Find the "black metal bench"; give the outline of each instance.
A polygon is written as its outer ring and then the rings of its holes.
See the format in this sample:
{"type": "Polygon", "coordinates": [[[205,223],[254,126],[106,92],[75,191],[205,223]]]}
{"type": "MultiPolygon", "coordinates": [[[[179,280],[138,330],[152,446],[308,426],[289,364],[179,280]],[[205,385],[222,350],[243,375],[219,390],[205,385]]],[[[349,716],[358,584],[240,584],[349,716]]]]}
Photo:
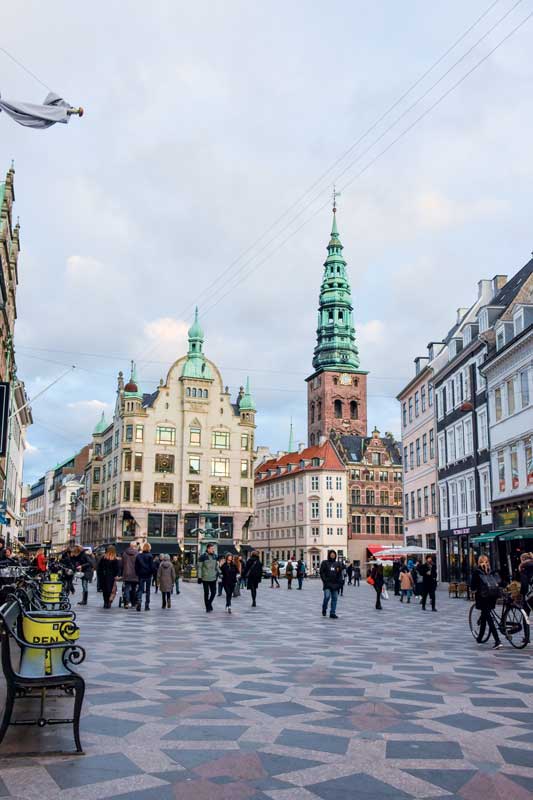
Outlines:
{"type": "Polygon", "coordinates": [[[62,633],[63,642],[46,643],[26,642],[22,636],[22,620],[24,612],[17,599],[13,598],[0,607],[1,633],[1,651],[2,667],[7,686],[6,704],[2,721],[0,725],[0,744],[10,725],[39,725],[72,724],[77,753],[83,752],[80,740],[79,729],[80,718],[85,689],[85,680],[70,667],[81,664],[85,658],[85,649],[67,639],[72,625],[71,620],[65,620],[66,627],[62,633]],[[45,701],[47,693],[51,688],[75,697],[73,717],[68,719],[62,718],[45,718],[45,701]],[[40,692],[40,715],[35,719],[24,719],[11,721],[15,699],[33,697],[33,692],[40,692]],[[17,665],[14,656],[16,650],[12,643],[17,645],[20,653],[17,665]]]}

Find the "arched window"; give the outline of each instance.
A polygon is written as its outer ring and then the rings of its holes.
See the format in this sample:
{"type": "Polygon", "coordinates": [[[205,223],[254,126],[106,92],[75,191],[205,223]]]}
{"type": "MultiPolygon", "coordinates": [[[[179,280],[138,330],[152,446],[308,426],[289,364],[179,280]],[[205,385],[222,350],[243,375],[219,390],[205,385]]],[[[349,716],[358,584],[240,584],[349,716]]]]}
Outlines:
{"type": "Polygon", "coordinates": [[[310,436],[310,442],[311,446],[314,446],[315,444],[315,435],[312,433],[310,436]]]}
{"type": "Polygon", "coordinates": [[[374,505],[375,503],[375,494],[374,490],[366,490],[366,504],[369,505],[374,505]]]}
{"type": "Polygon", "coordinates": [[[198,389],[194,388],[192,390],[192,396],[195,397],[197,396],[197,390],[198,389]]]}
{"type": "Polygon", "coordinates": [[[350,403],[350,415],[351,419],[358,419],[358,405],[356,401],[352,400],[350,403]]]}
{"type": "Polygon", "coordinates": [[[186,396],[190,397],[191,395],[191,388],[189,387],[187,387],[186,392],[186,396]]]}
{"type": "Polygon", "coordinates": [[[334,414],[335,418],[342,418],[343,414],[342,401],[338,399],[337,398],[334,402],[334,414]]]}
{"type": "Polygon", "coordinates": [[[319,400],[317,404],[317,420],[320,421],[322,417],[322,402],[319,400]]]}
{"type": "Polygon", "coordinates": [[[314,423],[315,421],[315,404],[313,403],[311,403],[310,413],[311,419],[311,423],[314,423]]]}
{"type": "Polygon", "coordinates": [[[208,399],[208,391],[206,388],[204,391],[204,398],[208,399]]]}

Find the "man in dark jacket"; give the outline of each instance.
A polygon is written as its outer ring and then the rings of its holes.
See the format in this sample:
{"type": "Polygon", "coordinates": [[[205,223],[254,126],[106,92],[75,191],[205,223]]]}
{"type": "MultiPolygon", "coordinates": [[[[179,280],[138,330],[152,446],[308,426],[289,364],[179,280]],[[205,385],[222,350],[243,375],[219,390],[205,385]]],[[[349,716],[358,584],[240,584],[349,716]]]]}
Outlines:
{"type": "Polygon", "coordinates": [[[203,583],[204,597],[204,602],[207,614],[213,611],[213,603],[216,593],[216,587],[218,568],[218,563],[215,551],[215,547],[213,543],[209,543],[206,548],[206,551],[202,554],[198,560],[198,579],[203,583]]]}
{"type": "Polygon", "coordinates": [[[138,577],[135,570],[135,563],[138,553],[138,548],[131,543],[122,554],[122,577],[124,585],[124,608],[128,608],[130,604],[133,606],[137,603],[138,577]]]}
{"type": "Polygon", "coordinates": [[[422,576],[422,597],[421,604],[422,610],[426,610],[426,604],[428,595],[430,596],[432,611],[436,611],[436,604],[435,595],[437,584],[436,566],[431,555],[428,555],[424,564],[420,567],[419,571],[422,576]]]}
{"type": "Polygon", "coordinates": [[[337,554],[335,550],[329,550],[327,559],[322,561],[320,568],[320,577],[322,581],[324,595],[322,607],[322,614],[325,618],[327,614],[328,605],[331,599],[330,618],[337,620],[336,609],[339,591],[343,582],[343,569],[342,565],[337,559],[337,554]]]}
{"type": "Polygon", "coordinates": [[[155,560],[150,551],[151,547],[149,543],[145,543],[142,548],[142,552],[137,554],[135,561],[135,570],[138,580],[138,590],[136,606],[137,611],[141,611],[143,593],[145,596],[145,611],[150,610],[150,591],[155,560]]]}
{"type": "Polygon", "coordinates": [[[256,607],[257,591],[258,586],[262,579],[262,566],[258,551],[253,551],[244,568],[244,576],[246,580],[246,584],[251,593],[252,599],[252,607],[256,607]]]}
{"type": "Polygon", "coordinates": [[[91,552],[78,547],[74,559],[75,566],[77,571],[81,572],[82,578],[82,599],[77,605],[87,605],[88,599],[88,587],[93,578],[95,563],[91,552]]]}

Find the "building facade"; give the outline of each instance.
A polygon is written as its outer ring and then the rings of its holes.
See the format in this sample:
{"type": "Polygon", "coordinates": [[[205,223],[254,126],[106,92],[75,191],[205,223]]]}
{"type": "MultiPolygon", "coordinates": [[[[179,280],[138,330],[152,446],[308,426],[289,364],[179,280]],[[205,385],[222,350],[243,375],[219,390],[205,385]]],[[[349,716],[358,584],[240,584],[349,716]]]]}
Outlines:
{"type": "Polygon", "coordinates": [[[331,430],[335,430],[342,434],[367,435],[367,372],[360,369],[359,354],[356,342],[350,286],[337,227],[336,212],[334,207],[332,229],[320,292],[318,316],[317,341],[313,358],[314,372],[306,379],[308,387],[308,446],[318,445],[322,436],[328,437],[331,430]]]}
{"type": "Polygon", "coordinates": [[[265,461],[257,467],[255,478],[255,513],[250,535],[250,545],[259,551],[263,562],[268,565],[274,559],[303,558],[309,571],[314,572],[326,557],[328,549],[334,548],[342,559],[347,553],[346,469],[332,443],[323,439],[320,444],[265,461]]]}
{"type": "Polygon", "coordinates": [[[348,517],[348,558],[364,568],[377,552],[385,547],[403,544],[402,477],[400,446],[389,433],[383,438],[375,428],[371,437],[339,435],[336,431],[331,431],[331,439],[346,469],[348,517]]]}
{"type": "Polygon", "coordinates": [[[33,421],[31,409],[29,405],[24,384],[15,377],[12,382],[11,415],[8,431],[8,442],[6,456],[6,468],[5,495],[8,539],[12,545],[16,545],[17,539],[24,538],[23,529],[23,477],[24,455],[27,447],[26,438],[26,431],[33,421]]]}
{"type": "Polygon", "coordinates": [[[26,544],[33,545],[41,543],[45,540],[45,521],[47,518],[47,510],[45,484],[45,476],[42,476],[38,481],[31,485],[29,494],[27,498],[25,512],[23,533],[26,544]]]}
{"type": "Polygon", "coordinates": [[[149,540],[155,550],[183,549],[186,563],[194,564],[198,556],[199,534],[208,527],[216,528],[220,539],[228,549],[246,542],[253,509],[253,460],[256,410],[248,382],[233,403],[217,366],[203,354],[204,336],[197,315],[189,331],[189,351],[171,366],[166,378],[151,395],[140,392],[134,364],[128,384],[119,373],[114,417],[108,424],[103,416],[93,434],[93,458],[84,480],[85,506],[80,520],[83,543],[95,545],[111,541],[149,540]]]}
{"type": "Polygon", "coordinates": [[[438,516],[438,481],[436,447],[437,436],[434,409],[433,372],[432,363],[428,356],[415,358],[415,375],[397,397],[401,407],[401,436],[403,451],[402,467],[403,473],[404,543],[430,549],[437,549],[438,516]]]}

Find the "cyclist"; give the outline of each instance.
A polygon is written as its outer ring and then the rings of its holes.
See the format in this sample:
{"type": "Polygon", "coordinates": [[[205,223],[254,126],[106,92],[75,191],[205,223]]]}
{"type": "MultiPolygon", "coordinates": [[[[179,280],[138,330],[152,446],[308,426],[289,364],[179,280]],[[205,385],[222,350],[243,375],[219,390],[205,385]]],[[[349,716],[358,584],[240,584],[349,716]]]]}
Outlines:
{"type": "Polygon", "coordinates": [[[490,562],[488,556],[482,554],[478,559],[477,566],[474,568],[471,581],[471,588],[475,593],[475,600],[476,608],[480,611],[479,632],[477,639],[478,643],[482,643],[487,624],[489,627],[489,631],[494,639],[493,649],[500,649],[502,646],[492,614],[499,596],[500,576],[495,572],[491,571],[490,562]]]}

